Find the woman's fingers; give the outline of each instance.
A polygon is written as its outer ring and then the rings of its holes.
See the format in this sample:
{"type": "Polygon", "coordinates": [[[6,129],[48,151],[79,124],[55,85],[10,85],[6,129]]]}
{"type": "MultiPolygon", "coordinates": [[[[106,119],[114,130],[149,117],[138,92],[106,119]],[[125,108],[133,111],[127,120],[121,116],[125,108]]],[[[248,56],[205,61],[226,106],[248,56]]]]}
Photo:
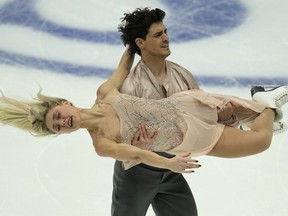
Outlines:
{"type": "Polygon", "coordinates": [[[190,153],[186,153],[186,154],[179,155],[171,159],[174,160],[175,164],[174,163],[174,168],[171,169],[172,171],[180,173],[192,173],[195,171],[193,170],[202,166],[199,163],[198,165],[198,160],[193,159],[190,157],[190,153]]]}

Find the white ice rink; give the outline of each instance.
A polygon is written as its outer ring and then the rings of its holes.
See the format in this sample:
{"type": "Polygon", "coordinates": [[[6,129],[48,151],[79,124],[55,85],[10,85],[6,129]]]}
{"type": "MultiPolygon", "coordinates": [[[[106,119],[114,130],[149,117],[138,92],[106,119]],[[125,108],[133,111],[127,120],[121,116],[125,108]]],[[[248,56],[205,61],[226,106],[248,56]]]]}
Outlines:
{"type": "MultiPolygon", "coordinates": [[[[250,97],[248,85],[256,83],[275,84],[288,84],[288,2],[284,0],[160,0],[0,0],[0,89],[8,96],[26,98],[34,96],[41,86],[45,94],[67,98],[80,107],[91,106],[94,102],[96,89],[109,75],[118,64],[118,60],[124,49],[117,32],[117,27],[123,13],[145,6],[158,7],[168,12],[165,21],[171,41],[170,45],[172,53],[168,59],[184,66],[194,74],[204,90],[220,93],[231,94],[246,98],[250,97]]],[[[87,131],[79,131],[70,135],[62,135],[56,138],[36,138],[25,132],[6,126],[0,125],[0,216],[110,216],[113,166],[114,160],[106,158],[101,158],[95,153],[87,131]]],[[[199,216],[288,216],[288,132],[275,136],[270,149],[259,155],[238,159],[223,159],[204,156],[197,158],[203,166],[193,174],[185,175],[193,192],[198,208],[199,216]]],[[[288,122],[287,104],[284,108],[284,121],[288,122]]],[[[154,216],[151,208],[147,211],[147,216],[154,216]]]]}

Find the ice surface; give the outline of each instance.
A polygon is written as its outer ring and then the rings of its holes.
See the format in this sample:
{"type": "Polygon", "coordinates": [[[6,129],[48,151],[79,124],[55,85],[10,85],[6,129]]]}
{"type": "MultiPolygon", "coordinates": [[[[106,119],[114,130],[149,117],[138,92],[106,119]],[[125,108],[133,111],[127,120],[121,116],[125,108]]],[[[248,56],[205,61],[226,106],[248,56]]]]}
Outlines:
{"type": "MultiPolygon", "coordinates": [[[[45,94],[67,98],[80,107],[91,106],[94,102],[96,89],[109,75],[118,64],[118,60],[123,50],[117,29],[122,14],[142,6],[160,7],[167,12],[166,23],[171,40],[172,55],[168,59],[182,65],[191,71],[198,79],[202,88],[208,91],[235,95],[249,99],[249,84],[259,83],[274,84],[288,84],[288,31],[286,27],[288,2],[284,0],[270,1],[244,0],[227,0],[139,1],[109,0],[105,1],[89,0],[74,1],[62,0],[25,0],[0,0],[0,89],[9,96],[29,97],[35,95],[41,85],[45,94]]],[[[96,155],[87,132],[81,131],[71,135],[62,135],[56,138],[35,138],[29,134],[6,126],[0,126],[0,215],[7,216],[80,216],[110,215],[113,163],[113,159],[101,158],[96,155]]],[[[288,216],[288,160],[287,133],[275,136],[271,148],[262,154],[240,159],[222,159],[203,156],[198,158],[203,167],[193,174],[185,175],[195,197],[200,215],[232,216],[288,216]]],[[[147,216],[155,215],[150,207],[147,216]]],[[[284,115],[288,112],[287,105],[284,110],[284,115]]],[[[283,119],[287,122],[287,116],[283,119]]]]}

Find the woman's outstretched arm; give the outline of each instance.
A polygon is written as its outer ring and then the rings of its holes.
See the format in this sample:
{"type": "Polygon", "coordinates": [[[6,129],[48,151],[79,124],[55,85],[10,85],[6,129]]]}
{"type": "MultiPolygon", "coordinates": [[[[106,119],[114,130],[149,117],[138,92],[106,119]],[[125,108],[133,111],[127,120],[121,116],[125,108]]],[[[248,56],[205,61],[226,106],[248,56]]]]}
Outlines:
{"type": "Polygon", "coordinates": [[[105,138],[98,138],[93,144],[98,155],[104,157],[110,157],[120,161],[129,161],[141,163],[144,163],[151,166],[161,168],[168,169],[174,172],[181,173],[189,173],[193,172],[192,168],[193,169],[200,167],[196,160],[191,159],[189,153],[179,156],[172,158],[166,158],[159,155],[153,152],[141,149],[137,147],[128,144],[122,143],[117,143],[109,139],[105,138]]]}

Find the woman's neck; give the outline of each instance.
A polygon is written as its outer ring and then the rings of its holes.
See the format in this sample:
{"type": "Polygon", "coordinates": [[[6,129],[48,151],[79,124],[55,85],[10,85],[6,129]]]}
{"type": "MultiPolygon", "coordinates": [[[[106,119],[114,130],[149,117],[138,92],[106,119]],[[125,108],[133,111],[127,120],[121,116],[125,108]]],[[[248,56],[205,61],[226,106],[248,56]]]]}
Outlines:
{"type": "Polygon", "coordinates": [[[93,108],[89,109],[83,109],[79,110],[80,114],[81,122],[81,127],[84,128],[89,129],[93,129],[93,127],[97,126],[100,122],[100,118],[104,116],[104,114],[100,109],[100,108],[94,106],[93,108]]]}

